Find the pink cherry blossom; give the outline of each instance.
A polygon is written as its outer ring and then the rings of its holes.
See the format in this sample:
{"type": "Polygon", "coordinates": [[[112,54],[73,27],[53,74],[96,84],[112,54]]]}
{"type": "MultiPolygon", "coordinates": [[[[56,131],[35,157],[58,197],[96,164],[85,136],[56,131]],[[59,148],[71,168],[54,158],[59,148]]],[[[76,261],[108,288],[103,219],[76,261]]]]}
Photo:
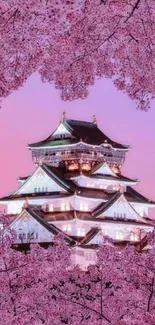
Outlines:
{"type": "Polygon", "coordinates": [[[44,82],[54,83],[55,87],[60,90],[62,99],[67,100],[73,100],[77,98],[86,98],[88,95],[88,90],[95,82],[96,78],[111,78],[117,88],[127,93],[131,99],[136,101],[140,109],[148,109],[151,100],[155,95],[155,77],[154,73],[155,67],[154,45],[155,25],[155,5],[154,0],[80,0],[76,1],[70,0],[66,1],[58,0],[41,0],[38,2],[31,0],[25,1],[3,0],[0,7],[0,97],[4,98],[24,84],[28,77],[35,72],[39,72],[44,82]]]}
{"type": "Polygon", "coordinates": [[[84,325],[139,325],[155,325],[155,268],[154,233],[148,236],[149,243],[152,243],[152,249],[145,252],[140,253],[132,246],[127,246],[123,248],[119,248],[106,238],[103,245],[99,248],[97,253],[98,257],[97,264],[88,267],[87,271],[84,271],[77,266],[70,264],[71,249],[64,240],[62,236],[57,236],[52,246],[46,249],[42,248],[36,244],[31,245],[30,251],[18,251],[14,248],[10,248],[12,236],[7,229],[7,236],[6,227],[4,235],[4,230],[1,231],[0,252],[0,303],[1,325],[26,325],[30,324],[35,325],[48,324],[59,325],[63,324],[84,325]]]}

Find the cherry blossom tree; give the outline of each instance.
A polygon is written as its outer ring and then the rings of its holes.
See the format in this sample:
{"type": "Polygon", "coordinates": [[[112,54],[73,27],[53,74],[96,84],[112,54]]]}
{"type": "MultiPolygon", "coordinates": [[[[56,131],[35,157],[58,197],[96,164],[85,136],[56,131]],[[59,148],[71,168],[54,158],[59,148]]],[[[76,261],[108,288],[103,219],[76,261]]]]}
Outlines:
{"type": "Polygon", "coordinates": [[[0,7],[0,97],[6,97],[13,91],[19,88],[30,75],[35,71],[39,72],[43,81],[53,83],[61,92],[61,97],[65,100],[72,100],[78,98],[86,98],[88,94],[88,88],[95,83],[96,78],[111,78],[117,88],[127,93],[131,99],[136,100],[140,109],[148,109],[150,100],[154,98],[155,92],[155,41],[154,37],[155,33],[155,5],[154,0],[74,0],[42,0],[38,1],[30,0],[26,1],[22,0],[3,0],[0,7]]]}
{"type": "Polygon", "coordinates": [[[70,265],[70,249],[61,236],[56,236],[53,246],[51,246],[47,249],[42,248],[36,244],[30,246],[30,251],[25,252],[21,252],[12,247],[14,235],[11,231],[7,231],[7,235],[4,235],[4,228],[1,232],[0,251],[0,303],[1,325],[30,325],[51,324],[52,319],[56,318],[56,312],[57,306],[54,313],[54,300],[52,304],[48,304],[48,289],[51,283],[55,284],[57,280],[65,277],[64,272],[70,265]]]}
{"type": "Polygon", "coordinates": [[[55,287],[55,298],[57,302],[66,303],[67,308],[63,314],[63,322],[66,324],[74,324],[73,318],[76,324],[91,325],[106,325],[110,324],[115,325],[135,325],[139,324],[146,325],[155,325],[155,303],[154,284],[155,268],[154,249],[146,253],[141,254],[135,251],[134,247],[128,246],[123,249],[110,245],[103,245],[98,252],[98,261],[97,265],[89,267],[87,272],[83,272],[79,269],[75,268],[66,278],[62,286],[55,287]]]}
{"type": "Polygon", "coordinates": [[[139,324],[144,325],[155,325],[155,248],[154,250],[155,237],[153,233],[148,239],[153,249],[140,253],[132,246],[128,246],[121,248],[116,246],[110,241],[106,239],[97,252],[98,258],[96,265],[89,266],[86,272],[77,266],[71,266],[70,262],[71,250],[61,236],[55,237],[55,243],[47,249],[42,248],[36,244],[31,245],[30,251],[26,253],[21,252],[9,247],[12,242],[9,236],[1,236],[0,253],[0,303],[1,325],[26,325],[30,324],[35,325],[48,324],[59,325],[63,324],[84,325],[135,325],[139,324]]]}

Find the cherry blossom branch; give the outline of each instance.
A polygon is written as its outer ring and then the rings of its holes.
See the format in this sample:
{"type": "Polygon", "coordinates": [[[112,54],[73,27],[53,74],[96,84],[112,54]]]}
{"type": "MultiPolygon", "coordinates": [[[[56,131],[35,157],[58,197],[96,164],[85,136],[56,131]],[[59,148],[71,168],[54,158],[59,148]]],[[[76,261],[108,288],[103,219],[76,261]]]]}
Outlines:
{"type": "Polygon", "coordinates": [[[150,295],[149,296],[147,308],[147,312],[150,312],[150,308],[151,300],[153,296],[154,290],[154,278],[152,279],[151,288],[150,295]]]}
{"type": "Polygon", "coordinates": [[[104,314],[99,312],[99,311],[96,310],[91,307],[84,305],[81,303],[77,301],[73,301],[65,298],[63,297],[57,297],[57,299],[62,300],[68,302],[72,304],[78,305],[85,309],[85,308],[99,315],[102,319],[106,320],[110,325],[111,323],[111,322],[104,314]]]}
{"type": "Polygon", "coordinates": [[[131,11],[129,15],[125,21],[125,23],[130,19],[134,12],[138,7],[139,4],[141,0],[137,0],[131,11]]]}

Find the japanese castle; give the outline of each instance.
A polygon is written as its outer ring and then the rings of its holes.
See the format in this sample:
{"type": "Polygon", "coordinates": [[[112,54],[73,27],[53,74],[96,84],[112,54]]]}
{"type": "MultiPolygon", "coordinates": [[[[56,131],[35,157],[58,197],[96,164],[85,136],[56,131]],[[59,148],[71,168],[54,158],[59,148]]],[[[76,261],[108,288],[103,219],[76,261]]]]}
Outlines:
{"type": "Polygon", "coordinates": [[[73,248],[73,262],[82,266],[86,266],[95,262],[96,255],[95,250],[103,239],[103,234],[112,238],[116,244],[123,245],[128,242],[137,246],[141,244],[145,247],[146,243],[146,232],[152,231],[154,225],[148,215],[149,209],[155,207],[155,202],[148,199],[132,188],[137,184],[137,179],[132,179],[125,176],[121,173],[122,166],[125,161],[125,157],[130,148],[129,146],[115,142],[108,137],[98,128],[96,118],[94,115],[92,122],[89,122],[67,119],[63,112],[60,123],[54,132],[46,139],[36,143],[32,143],[28,145],[28,149],[32,151],[32,157],[34,164],[34,170],[31,175],[24,177],[19,177],[19,187],[10,195],[0,199],[0,203],[7,206],[7,214],[11,220],[10,227],[16,231],[15,245],[18,246],[37,242],[46,247],[52,243],[56,234],[63,233],[65,239],[73,248]]]}

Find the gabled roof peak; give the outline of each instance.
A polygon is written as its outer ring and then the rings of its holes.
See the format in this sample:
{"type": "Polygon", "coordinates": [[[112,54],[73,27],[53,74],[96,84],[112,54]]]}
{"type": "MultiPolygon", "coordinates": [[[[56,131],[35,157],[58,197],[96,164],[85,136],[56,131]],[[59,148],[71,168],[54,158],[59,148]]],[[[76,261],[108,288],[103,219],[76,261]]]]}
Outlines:
{"type": "Polygon", "coordinates": [[[54,236],[60,233],[63,234],[65,240],[69,242],[70,244],[74,245],[76,242],[69,236],[61,230],[54,225],[52,224],[50,224],[44,220],[44,212],[40,210],[36,209],[35,208],[31,206],[28,206],[24,208],[23,209],[17,218],[18,219],[14,219],[10,225],[10,226],[16,223],[24,214],[25,213],[32,217],[33,218],[39,223],[40,223],[42,227],[43,227],[54,235],[54,236]]]}
{"type": "Polygon", "coordinates": [[[95,167],[94,166],[90,172],[90,174],[97,174],[108,175],[112,176],[117,177],[117,176],[112,170],[107,163],[108,162],[102,162],[98,164],[95,167]]]}

